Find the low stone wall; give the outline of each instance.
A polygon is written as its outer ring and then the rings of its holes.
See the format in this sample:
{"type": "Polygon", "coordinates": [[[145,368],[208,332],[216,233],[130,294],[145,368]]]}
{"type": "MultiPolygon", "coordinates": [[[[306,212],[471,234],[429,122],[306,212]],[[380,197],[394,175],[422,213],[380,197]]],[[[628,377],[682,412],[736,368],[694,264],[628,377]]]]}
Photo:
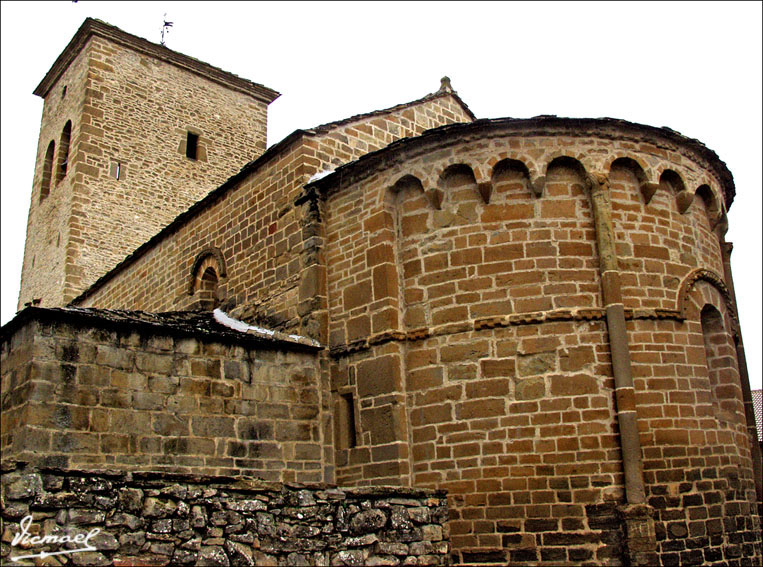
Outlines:
{"type": "Polygon", "coordinates": [[[234,476],[245,474],[276,482],[333,482],[324,476],[320,383],[315,346],[280,340],[265,340],[218,325],[210,313],[147,314],[99,310],[28,308],[2,329],[0,339],[0,390],[1,394],[0,445],[3,459],[10,458],[39,466],[67,469],[100,469],[147,470],[172,473],[234,476]]]}
{"type": "Polygon", "coordinates": [[[447,503],[444,492],[390,487],[356,488],[349,489],[318,485],[269,483],[244,477],[209,477],[147,473],[40,470],[6,463],[2,476],[2,531],[0,564],[152,566],[180,565],[209,566],[274,565],[448,565],[447,503]],[[80,535],[79,542],[42,545],[31,537],[80,535]],[[82,548],[82,539],[97,550],[39,558],[40,554],[82,548]],[[30,536],[14,543],[14,536],[25,531],[30,536]],[[12,557],[39,555],[16,563],[12,557]]]}

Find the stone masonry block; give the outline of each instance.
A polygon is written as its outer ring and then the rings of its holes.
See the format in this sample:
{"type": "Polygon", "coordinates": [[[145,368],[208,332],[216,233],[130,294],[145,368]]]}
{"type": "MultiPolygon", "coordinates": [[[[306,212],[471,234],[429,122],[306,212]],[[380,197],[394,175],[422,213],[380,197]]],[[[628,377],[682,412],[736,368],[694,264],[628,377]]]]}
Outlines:
{"type": "Polygon", "coordinates": [[[106,366],[126,370],[132,369],[134,362],[134,352],[123,349],[102,345],[98,345],[96,363],[100,366],[106,366]]]}
{"type": "Polygon", "coordinates": [[[365,409],[361,410],[361,429],[365,432],[370,432],[372,445],[381,445],[402,439],[401,423],[395,419],[395,408],[389,404],[381,407],[365,409]]]}
{"type": "Polygon", "coordinates": [[[571,396],[595,394],[600,390],[597,379],[593,376],[585,374],[576,374],[571,376],[552,376],[550,379],[550,391],[553,396],[571,396]]]}
{"type": "Polygon", "coordinates": [[[401,391],[402,386],[401,377],[401,362],[399,357],[395,355],[387,355],[358,363],[357,370],[357,378],[358,394],[363,398],[401,391]]]}
{"type": "Polygon", "coordinates": [[[173,368],[173,359],[172,355],[168,355],[144,353],[136,353],[135,362],[139,371],[157,373],[166,375],[171,373],[173,368]]]}
{"type": "Polygon", "coordinates": [[[398,281],[397,270],[393,264],[383,264],[373,269],[373,292],[375,301],[388,297],[397,297],[398,293],[398,281]]]}
{"type": "Polygon", "coordinates": [[[371,300],[371,281],[364,281],[347,287],[343,292],[344,308],[350,310],[368,304],[371,300]]]}
{"type": "Polygon", "coordinates": [[[557,357],[555,351],[545,352],[524,356],[520,355],[517,358],[517,371],[520,376],[530,376],[546,374],[555,370],[557,357]]]}
{"type": "Polygon", "coordinates": [[[191,430],[194,435],[204,437],[234,437],[234,419],[227,417],[216,417],[194,416],[191,421],[191,430]]]}

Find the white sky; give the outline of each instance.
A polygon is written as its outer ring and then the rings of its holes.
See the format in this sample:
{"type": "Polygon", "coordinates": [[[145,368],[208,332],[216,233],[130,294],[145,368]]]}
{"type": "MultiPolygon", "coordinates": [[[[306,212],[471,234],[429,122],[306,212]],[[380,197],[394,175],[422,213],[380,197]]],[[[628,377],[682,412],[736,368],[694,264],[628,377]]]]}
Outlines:
{"type": "Polygon", "coordinates": [[[269,146],[295,130],[412,100],[437,90],[442,75],[450,76],[455,89],[478,117],[530,117],[544,113],[570,117],[612,117],[655,126],[666,126],[705,143],[726,162],[734,177],[738,194],[729,214],[730,229],[726,238],[735,245],[732,261],[752,389],[761,388],[761,121],[762,18],[760,2],[511,3],[491,2],[358,3],[96,2],[1,2],[1,140],[2,254],[1,323],[7,323],[15,314],[40,121],[43,101],[31,93],[87,16],[97,18],[158,43],[164,12],[174,24],[167,37],[166,46],[284,93],[269,107],[269,146]]]}

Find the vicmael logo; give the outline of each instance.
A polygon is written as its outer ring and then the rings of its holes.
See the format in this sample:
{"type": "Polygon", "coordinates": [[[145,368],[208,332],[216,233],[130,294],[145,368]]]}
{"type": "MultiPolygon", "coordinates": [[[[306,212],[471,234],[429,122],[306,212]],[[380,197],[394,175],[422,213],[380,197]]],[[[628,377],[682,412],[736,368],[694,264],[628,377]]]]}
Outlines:
{"type": "Polygon", "coordinates": [[[74,535],[49,535],[33,536],[28,532],[33,519],[31,515],[27,515],[20,522],[21,531],[15,535],[10,546],[16,546],[20,544],[27,546],[56,545],[68,543],[75,543],[82,546],[81,548],[63,550],[52,552],[41,551],[33,554],[15,556],[11,556],[10,559],[15,562],[23,559],[42,558],[59,555],[64,555],[92,551],[96,551],[98,549],[89,544],[89,540],[102,531],[98,528],[93,528],[87,534],[81,533],[74,535]]]}

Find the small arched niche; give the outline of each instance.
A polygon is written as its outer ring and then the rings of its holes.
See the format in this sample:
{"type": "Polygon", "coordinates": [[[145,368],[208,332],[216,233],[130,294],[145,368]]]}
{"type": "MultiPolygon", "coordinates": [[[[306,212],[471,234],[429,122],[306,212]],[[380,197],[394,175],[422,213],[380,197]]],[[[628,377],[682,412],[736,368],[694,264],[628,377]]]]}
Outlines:
{"type": "Polygon", "coordinates": [[[523,161],[512,159],[504,159],[497,163],[493,168],[491,178],[494,194],[498,198],[503,198],[507,200],[527,199],[533,195],[530,185],[530,175],[529,170],[523,161]]]}
{"type": "Polygon", "coordinates": [[[480,219],[478,210],[485,203],[480,193],[474,172],[470,166],[462,163],[449,165],[439,176],[438,186],[442,193],[442,210],[433,215],[434,228],[444,228],[450,226],[475,224],[480,219]]]}
{"type": "Polygon", "coordinates": [[[542,219],[578,219],[582,216],[590,216],[590,207],[586,189],[588,175],[582,163],[577,159],[567,156],[560,156],[553,159],[546,168],[545,183],[543,196],[540,200],[538,214],[542,219]]]}
{"type": "Polygon", "coordinates": [[[694,199],[694,194],[688,191],[682,177],[674,170],[666,169],[660,177],[659,187],[665,190],[668,195],[672,196],[676,204],[679,213],[683,215],[687,211],[694,199]]]}
{"type": "Polygon", "coordinates": [[[657,184],[650,184],[643,168],[636,160],[628,157],[621,157],[616,159],[611,163],[609,171],[609,179],[613,190],[616,190],[618,185],[623,185],[627,193],[628,200],[633,201],[639,200],[638,194],[640,194],[644,203],[648,204],[657,188],[657,184]],[[632,191],[629,187],[635,187],[637,191],[632,191]]]}
{"type": "Polygon", "coordinates": [[[661,188],[664,189],[674,196],[681,192],[686,190],[685,184],[681,176],[676,171],[669,169],[663,171],[660,177],[659,183],[661,188]]]}
{"type": "Polygon", "coordinates": [[[439,178],[438,185],[446,194],[446,199],[451,202],[472,201],[477,201],[481,199],[477,188],[477,184],[473,170],[469,165],[463,164],[453,164],[444,169],[439,178]]]}
{"type": "Polygon", "coordinates": [[[400,228],[404,237],[425,231],[426,225],[432,206],[420,180],[414,175],[406,174],[395,182],[390,188],[390,194],[400,228]]]}

